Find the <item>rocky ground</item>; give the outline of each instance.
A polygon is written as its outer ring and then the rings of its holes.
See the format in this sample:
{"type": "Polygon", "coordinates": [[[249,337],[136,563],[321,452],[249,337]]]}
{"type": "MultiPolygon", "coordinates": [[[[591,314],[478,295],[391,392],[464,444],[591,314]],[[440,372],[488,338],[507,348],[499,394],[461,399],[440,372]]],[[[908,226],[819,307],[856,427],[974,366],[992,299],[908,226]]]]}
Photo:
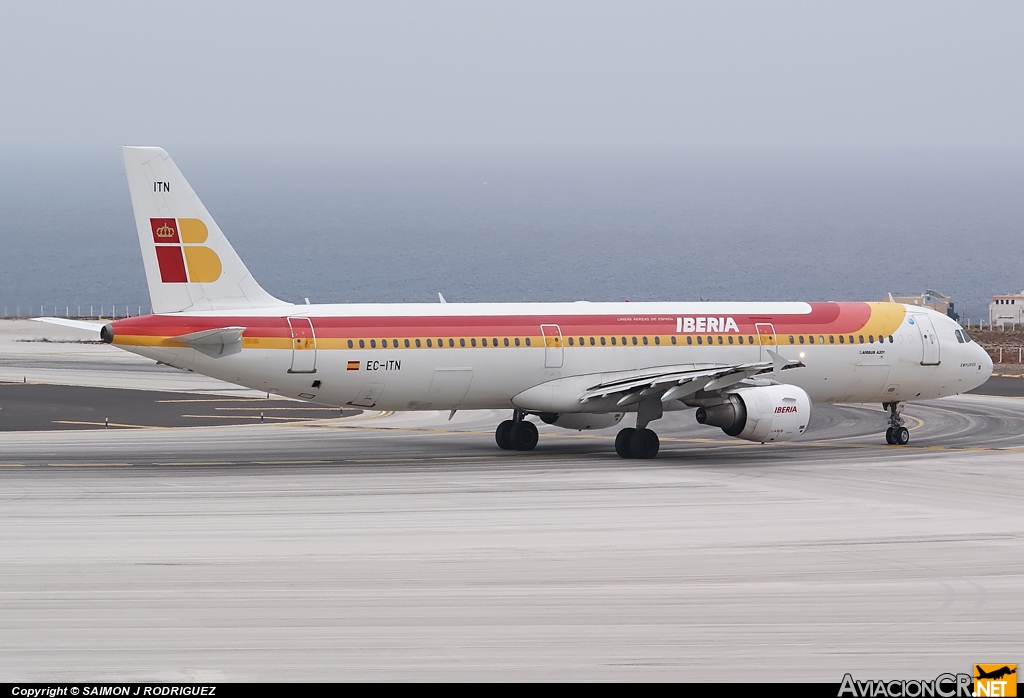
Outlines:
{"type": "Polygon", "coordinates": [[[969,329],[970,337],[984,347],[991,357],[994,363],[993,373],[1024,374],[1024,367],[1021,363],[1021,359],[1024,355],[1024,330],[989,330],[969,329]]]}

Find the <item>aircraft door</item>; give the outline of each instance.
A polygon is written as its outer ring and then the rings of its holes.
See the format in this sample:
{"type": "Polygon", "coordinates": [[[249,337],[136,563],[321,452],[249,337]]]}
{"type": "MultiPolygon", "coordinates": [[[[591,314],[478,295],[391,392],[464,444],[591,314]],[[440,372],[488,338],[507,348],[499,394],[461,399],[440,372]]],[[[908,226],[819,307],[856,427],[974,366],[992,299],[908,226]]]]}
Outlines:
{"type": "Polygon", "coordinates": [[[922,351],[921,365],[938,365],[940,362],[940,350],[938,338],[933,325],[931,318],[924,314],[916,314],[911,317],[911,322],[917,325],[921,337],[923,350],[922,351]]]}
{"type": "Polygon", "coordinates": [[[315,336],[310,319],[306,317],[287,317],[291,332],[293,353],[291,367],[288,373],[316,373],[316,343],[315,336]]]}
{"type": "Polygon", "coordinates": [[[758,335],[760,348],[760,361],[768,361],[772,359],[767,352],[770,350],[778,352],[777,339],[773,324],[769,323],[756,323],[755,328],[758,335]]]}
{"type": "Polygon", "coordinates": [[[545,368],[561,368],[563,364],[563,352],[562,337],[559,326],[555,324],[545,324],[540,326],[544,338],[545,348],[545,368]]]}

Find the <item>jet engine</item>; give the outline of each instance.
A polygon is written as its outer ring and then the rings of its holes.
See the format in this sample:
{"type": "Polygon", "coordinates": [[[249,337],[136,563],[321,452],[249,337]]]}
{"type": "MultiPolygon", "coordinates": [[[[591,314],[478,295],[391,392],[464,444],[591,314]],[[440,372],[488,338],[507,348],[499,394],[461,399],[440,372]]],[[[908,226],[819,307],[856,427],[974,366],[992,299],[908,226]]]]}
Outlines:
{"type": "Polygon", "coordinates": [[[591,430],[602,429],[614,426],[620,422],[624,413],[561,413],[543,412],[538,415],[543,422],[547,424],[570,430],[591,430]]]}
{"type": "Polygon", "coordinates": [[[698,423],[721,427],[725,434],[746,440],[760,442],[788,441],[803,433],[808,425],[811,410],[809,397],[803,389],[790,385],[773,385],[769,386],[746,388],[724,395],[725,401],[717,405],[697,408],[696,417],[698,423]]]}

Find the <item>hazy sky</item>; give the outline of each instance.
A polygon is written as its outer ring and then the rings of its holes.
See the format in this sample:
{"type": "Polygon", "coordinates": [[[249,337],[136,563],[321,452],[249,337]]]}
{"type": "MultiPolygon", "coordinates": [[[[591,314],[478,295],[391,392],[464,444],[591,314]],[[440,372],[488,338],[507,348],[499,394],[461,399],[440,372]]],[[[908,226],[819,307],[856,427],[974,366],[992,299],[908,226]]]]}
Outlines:
{"type": "Polygon", "coordinates": [[[11,2],[0,4],[0,144],[290,144],[435,146],[1018,147],[1024,144],[1024,2],[699,2],[389,2],[375,0],[361,3],[11,2]]]}

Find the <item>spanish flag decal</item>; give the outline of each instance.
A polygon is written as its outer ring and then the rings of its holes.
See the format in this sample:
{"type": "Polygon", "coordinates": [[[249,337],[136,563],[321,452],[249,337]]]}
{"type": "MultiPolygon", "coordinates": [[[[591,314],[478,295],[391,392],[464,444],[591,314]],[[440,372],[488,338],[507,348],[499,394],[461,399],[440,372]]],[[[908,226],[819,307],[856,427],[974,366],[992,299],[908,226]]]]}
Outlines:
{"type": "Polygon", "coordinates": [[[347,370],[351,371],[355,370],[358,371],[360,363],[359,361],[347,361],[347,370]]]}
{"type": "Polygon", "coordinates": [[[207,241],[208,233],[207,227],[200,219],[151,218],[151,226],[162,283],[211,283],[220,278],[222,271],[221,260],[213,250],[201,244],[207,241]]]}

